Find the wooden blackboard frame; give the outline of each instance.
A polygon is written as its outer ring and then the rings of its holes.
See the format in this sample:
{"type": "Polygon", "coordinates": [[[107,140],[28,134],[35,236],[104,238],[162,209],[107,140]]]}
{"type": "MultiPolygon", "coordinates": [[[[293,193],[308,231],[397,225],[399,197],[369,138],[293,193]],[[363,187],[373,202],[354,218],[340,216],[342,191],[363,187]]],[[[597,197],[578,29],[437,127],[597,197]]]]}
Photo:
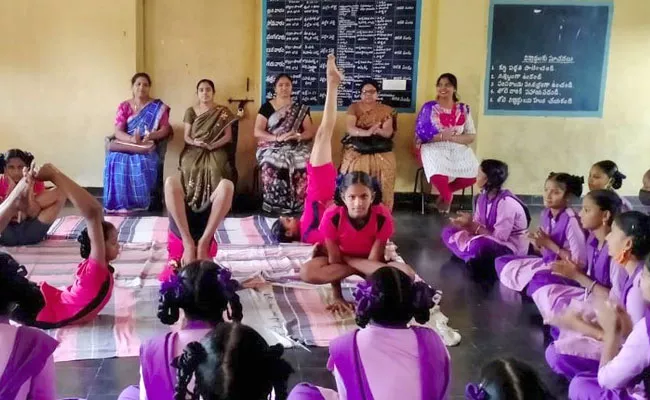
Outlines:
{"type": "MultiPolygon", "coordinates": [[[[415,34],[413,63],[413,68],[411,78],[412,82],[411,103],[410,107],[395,108],[398,113],[414,113],[417,111],[418,71],[421,39],[420,34],[421,30],[422,8],[422,0],[416,0],[416,6],[415,34]]],[[[261,105],[267,101],[266,96],[267,84],[266,80],[267,68],[266,70],[267,54],[266,40],[267,34],[267,0],[262,0],[262,26],[261,49],[262,53],[261,60],[261,91],[260,95],[261,105]]],[[[314,105],[309,107],[313,111],[323,111],[323,105],[314,105]]],[[[337,111],[346,111],[348,107],[337,107],[337,111]]]]}
{"type": "Polygon", "coordinates": [[[601,118],[603,114],[603,107],[607,78],[611,31],[614,7],[613,0],[537,0],[533,1],[525,0],[490,0],[487,40],[487,56],[485,73],[484,92],[483,100],[484,104],[484,115],[505,116],[572,117],[592,117],[601,118]],[[603,55],[603,67],[600,86],[598,110],[594,111],[559,111],[537,110],[497,110],[489,109],[490,83],[490,76],[492,61],[492,45],[494,14],[494,8],[499,5],[509,5],[542,6],[607,6],[609,11],[608,22],[606,31],[605,44],[603,55]]]}

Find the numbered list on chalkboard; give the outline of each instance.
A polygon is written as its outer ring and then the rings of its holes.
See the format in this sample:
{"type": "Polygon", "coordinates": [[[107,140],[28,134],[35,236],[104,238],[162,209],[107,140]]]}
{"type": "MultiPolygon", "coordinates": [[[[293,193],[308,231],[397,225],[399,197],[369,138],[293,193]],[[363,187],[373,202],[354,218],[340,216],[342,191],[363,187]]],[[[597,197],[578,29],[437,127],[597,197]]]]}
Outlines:
{"type": "Polygon", "coordinates": [[[341,88],[338,100],[339,107],[346,107],[359,98],[359,85],[364,79],[373,78],[381,84],[387,79],[390,83],[382,93],[382,101],[396,108],[411,109],[415,107],[414,87],[417,50],[417,22],[419,15],[418,0],[266,0],[265,53],[263,57],[264,85],[263,94],[266,99],[273,97],[273,78],[281,72],[292,75],[294,96],[307,105],[320,106],[324,105],[326,90],[326,78],[325,71],[327,54],[337,55],[337,63],[347,78],[341,88]]]}

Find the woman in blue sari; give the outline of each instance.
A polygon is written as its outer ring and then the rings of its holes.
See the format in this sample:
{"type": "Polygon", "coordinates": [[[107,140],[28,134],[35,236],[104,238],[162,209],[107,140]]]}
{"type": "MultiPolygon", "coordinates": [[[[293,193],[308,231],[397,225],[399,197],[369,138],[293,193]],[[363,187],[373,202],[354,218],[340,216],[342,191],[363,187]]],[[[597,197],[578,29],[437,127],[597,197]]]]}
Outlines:
{"type": "Polygon", "coordinates": [[[152,194],[158,176],[159,158],[156,148],[156,143],[169,136],[172,132],[169,122],[169,116],[170,108],[160,100],[150,98],[149,93],[151,85],[150,77],[145,73],[138,73],[131,79],[133,94],[132,99],[122,102],[118,108],[115,123],[115,140],[111,141],[106,158],[104,172],[104,207],[107,212],[119,212],[145,210],[149,208],[152,194]]]}

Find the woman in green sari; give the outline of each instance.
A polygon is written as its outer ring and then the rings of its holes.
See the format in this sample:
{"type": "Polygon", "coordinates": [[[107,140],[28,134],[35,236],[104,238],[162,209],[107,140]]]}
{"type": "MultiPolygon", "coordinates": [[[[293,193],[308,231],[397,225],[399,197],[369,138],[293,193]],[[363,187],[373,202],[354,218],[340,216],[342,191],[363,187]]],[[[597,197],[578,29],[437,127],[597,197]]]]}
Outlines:
{"type": "Polygon", "coordinates": [[[184,115],[185,133],[185,147],[180,156],[180,164],[181,180],[185,190],[185,202],[195,212],[203,211],[210,202],[210,196],[222,179],[232,179],[234,165],[230,165],[226,147],[232,140],[231,126],[238,118],[226,107],[220,106],[214,103],[214,83],[207,79],[202,79],[197,86],[197,94],[199,98],[198,106],[188,108],[184,115]]]}

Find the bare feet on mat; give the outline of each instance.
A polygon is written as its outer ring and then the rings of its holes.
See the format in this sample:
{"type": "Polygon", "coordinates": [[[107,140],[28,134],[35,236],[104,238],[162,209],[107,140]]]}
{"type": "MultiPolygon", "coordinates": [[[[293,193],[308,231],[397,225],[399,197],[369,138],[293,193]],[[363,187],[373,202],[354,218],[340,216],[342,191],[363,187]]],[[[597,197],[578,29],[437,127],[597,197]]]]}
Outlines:
{"type": "Polygon", "coordinates": [[[326,308],[329,311],[335,314],[339,313],[344,314],[353,313],[354,309],[353,305],[342,298],[334,297],[333,302],[329,304],[326,308]]]}
{"type": "Polygon", "coordinates": [[[333,84],[339,85],[343,79],[343,75],[338,69],[335,62],[335,55],[329,54],[327,60],[327,71],[326,73],[327,77],[327,81],[333,84]]]}

